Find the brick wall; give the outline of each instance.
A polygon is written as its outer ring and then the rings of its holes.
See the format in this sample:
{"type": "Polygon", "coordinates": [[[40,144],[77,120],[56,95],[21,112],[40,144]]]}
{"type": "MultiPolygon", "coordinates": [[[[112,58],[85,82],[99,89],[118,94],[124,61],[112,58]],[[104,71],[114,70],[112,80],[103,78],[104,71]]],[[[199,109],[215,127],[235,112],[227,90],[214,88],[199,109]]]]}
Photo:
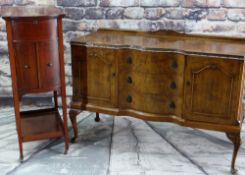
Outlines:
{"type": "MultiPolygon", "coordinates": [[[[63,21],[64,36],[66,71],[66,78],[68,95],[71,95],[71,78],[70,55],[69,41],[75,36],[87,34],[100,28],[111,28],[134,29],[150,31],[162,30],[166,29],[189,33],[196,33],[214,35],[219,35],[238,36],[245,37],[245,0],[0,0],[0,6],[13,5],[55,5],[64,8],[67,14],[66,18],[63,21]]],[[[11,84],[9,70],[9,63],[8,59],[5,29],[5,25],[3,20],[0,20],[0,95],[11,94],[11,84]]]]}

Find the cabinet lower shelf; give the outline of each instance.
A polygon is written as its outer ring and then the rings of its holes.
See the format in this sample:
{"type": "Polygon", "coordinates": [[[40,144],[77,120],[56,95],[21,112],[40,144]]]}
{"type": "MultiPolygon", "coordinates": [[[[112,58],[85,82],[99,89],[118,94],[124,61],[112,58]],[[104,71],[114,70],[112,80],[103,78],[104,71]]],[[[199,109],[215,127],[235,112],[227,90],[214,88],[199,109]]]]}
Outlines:
{"type": "Polygon", "coordinates": [[[21,112],[21,117],[22,135],[22,139],[24,142],[52,138],[64,136],[63,127],[63,123],[60,115],[57,109],[53,108],[49,109],[45,109],[21,112]]]}

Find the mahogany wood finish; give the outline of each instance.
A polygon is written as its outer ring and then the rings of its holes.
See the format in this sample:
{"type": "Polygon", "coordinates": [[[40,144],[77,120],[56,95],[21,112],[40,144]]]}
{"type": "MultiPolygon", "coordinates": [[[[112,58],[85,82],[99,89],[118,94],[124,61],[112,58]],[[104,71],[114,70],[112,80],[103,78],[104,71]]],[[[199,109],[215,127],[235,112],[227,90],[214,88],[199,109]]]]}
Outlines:
{"type": "Polygon", "coordinates": [[[72,55],[73,91],[73,95],[70,113],[75,135],[72,141],[76,141],[78,134],[76,122],[76,116],[79,112],[76,110],[85,110],[96,112],[96,120],[98,121],[99,113],[103,113],[115,115],[126,115],[152,121],[173,122],[185,126],[225,132],[234,145],[234,151],[231,166],[231,171],[235,173],[235,162],[238,150],[241,143],[240,133],[243,120],[243,106],[242,102],[243,94],[244,70],[245,40],[237,38],[225,38],[219,37],[187,35],[168,31],[151,32],[124,31],[103,29],[86,36],[74,39],[71,43],[72,55]]]}
{"type": "Polygon", "coordinates": [[[1,14],[6,21],[8,40],[9,55],[10,59],[12,81],[14,104],[16,119],[16,125],[18,134],[20,157],[21,161],[23,158],[23,142],[59,137],[65,137],[65,153],[68,151],[69,141],[68,137],[67,124],[65,83],[64,62],[62,27],[62,18],[64,15],[63,11],[57,8],[51,7],[2,7],[2,14],[1,14]],[[54,107],[50,109],[46,109],[31,111],[21,111],[20,106],[21,97],[30,93],[38,93],[47,92],[49,91],[53,91],[54,97],[54,107]],[[63,121],[58,110],[58,95],[62,96],[63,121]]]}

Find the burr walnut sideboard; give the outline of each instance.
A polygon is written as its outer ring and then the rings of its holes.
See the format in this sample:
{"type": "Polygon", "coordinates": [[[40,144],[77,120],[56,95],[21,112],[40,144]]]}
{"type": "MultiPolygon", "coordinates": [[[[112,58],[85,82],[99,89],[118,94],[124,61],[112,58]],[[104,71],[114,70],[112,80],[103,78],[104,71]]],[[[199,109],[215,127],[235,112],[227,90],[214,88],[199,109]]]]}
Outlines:
{"type": "Polygon", "coordinates": [[[67,124],[65,81],[63,50],[63,45],[62,18],[64,14],[62,10],[54,7],[1,7],[1,14],[6,21],[6,27],[8,39],[8,44],[11,72],[16,123],[19,143],[20,159],[23,159],[23,142],[45,139],[59,137],[65,137],[65,153],[67,152],[69,143],[67,124]],[[24,95],[32,93],[51,92],[54,94],[54,107],[46,109],[27,111],[21,111],[20,105],[21,99],[24,95]],[[63,121],[59,113],[57,98],[58,94],[62,96],[63,121]]]}
{"type": "Polygon", "coordinates": [[[73,88],[70,116],[74,130],[75,137],[73,139],[75,142],[78,135],[77,130],[76,117],[80,110],[84,110],[96,112],[96,120],[99,121],[99,113],[103,113],[115,115],[126,115],[139,118],[144,120],[155,121],[170,122],[189,127],[225,132],[227,136],[234,144],[234,150],[231,165],[231,171],[235,173],[235,161],[241,142],[240,133],[243,120],[243,106],[242,102],[243,96],[245,39],[190,35],[181,34],[169,31],[149,32],[126,31],[102,29],[87,36],[71,40],[72,60],[73,88]]]}

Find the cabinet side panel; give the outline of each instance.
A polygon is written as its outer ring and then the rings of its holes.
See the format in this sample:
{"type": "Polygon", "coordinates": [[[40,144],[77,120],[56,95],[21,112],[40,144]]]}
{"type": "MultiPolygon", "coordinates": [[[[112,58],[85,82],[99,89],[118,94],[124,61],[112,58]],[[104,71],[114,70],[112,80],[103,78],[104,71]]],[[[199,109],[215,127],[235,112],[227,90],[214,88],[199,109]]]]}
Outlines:
{"type": "Polygon", "coordinates": [[[86,91],[86,84],[81,84],[81,69],[86,69],[86,65],[85,67],[81,67],[83,66],[82,63],[83,62],[86,60],[87,51],[85,46],[75,45],[71,44],[72,63],[72,80],[73,92],[72,101],[74,102],[78,102],[82,100],[81,91],[86,91]]]}

